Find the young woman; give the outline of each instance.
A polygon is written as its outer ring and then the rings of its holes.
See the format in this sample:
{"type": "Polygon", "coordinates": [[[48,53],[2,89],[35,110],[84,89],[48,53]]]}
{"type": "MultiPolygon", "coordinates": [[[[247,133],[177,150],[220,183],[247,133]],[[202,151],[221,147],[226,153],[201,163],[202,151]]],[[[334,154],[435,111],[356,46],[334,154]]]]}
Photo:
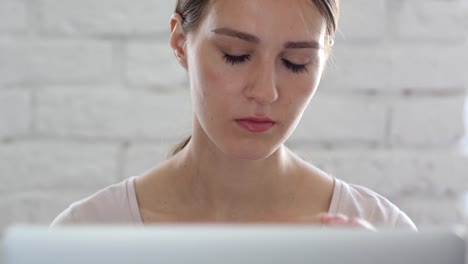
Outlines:
{"type": "Polygon", "coordinates": [[[368,189],[346,183],[329,175],[301,159],[287,148],[284,143],[296,127],[317,88],[332,45],[338,18],[338,0],[179,0],[170,22],[171,31],[170,44],[179,63],[188,72],[194,113],[192,136],[177,147],[172,157],[142,175],[108,187],[85,199],[74,203],[56,218],[52,225],[75,223],[119,223],[148,224],[165,222],[190,223],[210,222],[263,223],[306,223],[326,225],[353,226],[371,229],[382,227],[416,229],[411,220],[391,202],[368,189]]]}

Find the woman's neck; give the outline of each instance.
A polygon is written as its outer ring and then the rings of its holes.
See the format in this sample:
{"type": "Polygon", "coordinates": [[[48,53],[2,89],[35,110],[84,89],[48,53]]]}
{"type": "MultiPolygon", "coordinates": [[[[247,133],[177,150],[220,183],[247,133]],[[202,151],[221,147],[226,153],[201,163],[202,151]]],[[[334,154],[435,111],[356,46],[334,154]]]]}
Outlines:
{"type": "Polygon", "coordinates": [[[193,138],[188,145],[174,157],[176,173],[178,175],[176,185],[182,187],[187,199],[197,207],[213,214],[213,217],[222,219],[232,217],[236,215],[241,218],[253,214],[258,214],[262,211],[282,209],[290,205],[296,192],[300,178],[297,172],[297,159],[283,144],[271,155],[265,159],[253,160],[239,159],[227,156],[218,149],[214,150],[193,138]]]}

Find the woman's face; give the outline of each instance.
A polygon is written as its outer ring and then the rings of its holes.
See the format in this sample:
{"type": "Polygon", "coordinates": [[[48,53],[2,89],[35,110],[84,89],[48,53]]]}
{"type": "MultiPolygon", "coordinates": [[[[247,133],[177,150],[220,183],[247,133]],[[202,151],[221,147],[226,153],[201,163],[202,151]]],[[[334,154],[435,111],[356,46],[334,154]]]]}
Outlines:
{"type": "Polygon", "coordinates": [[[207,7],[205,15],[198,28],[188,34],[186,46],[187,66],[190,81],[195,119],[194,134],[204,133],[211,142],[226,154],[237,158],[254,160],[268,157],[288,138],[295,128],[314,93],[320,80],[326,57],[325,45],[326,25],[325,21],[311,0],[212,0],[207,7]],[[274,123],[258,123],[240,120],[254,117],[271,119],[274,123]]]}

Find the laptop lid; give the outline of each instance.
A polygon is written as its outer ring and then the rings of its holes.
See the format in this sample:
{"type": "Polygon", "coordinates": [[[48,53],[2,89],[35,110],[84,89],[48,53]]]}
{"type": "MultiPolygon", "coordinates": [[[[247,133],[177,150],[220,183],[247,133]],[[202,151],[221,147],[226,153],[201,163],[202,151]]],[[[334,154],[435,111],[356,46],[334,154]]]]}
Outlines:
{"type": "Polygon", "coordinates": [[[465,242],[457,231],[437,230],[417,232],[401,231],[385,231],[375,232],[351,229],[320,229],[315,226],[299,225],[206,225],[165,225],[140,227],[120,226],[74,226],[60,227],[49,231],[47,227],[19,226],[8,229],[4,239],[6,264],[46,263],[93,264],[109,263],[120,264],[136,263],[140,264],[169,263],[173,264],[192,263],[242,264],[246,263],[265,264],[304,264],[317,263],[338,264],[349,263],[372,264],[413,264],[417,263],[432,264],[465,264],[465,242]]]}

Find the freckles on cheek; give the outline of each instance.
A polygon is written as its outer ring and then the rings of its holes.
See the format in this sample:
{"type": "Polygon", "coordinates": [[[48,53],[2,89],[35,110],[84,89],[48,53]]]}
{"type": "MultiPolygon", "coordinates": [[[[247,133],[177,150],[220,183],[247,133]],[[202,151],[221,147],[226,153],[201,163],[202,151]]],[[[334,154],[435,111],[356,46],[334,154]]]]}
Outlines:
{"type": "Polygon", "coordinates": [[[210,61],[209,57],[208,59],[201,59],[199,67],[200,71],[201,84],[202,82],[205,91],[206,90],[212,90],[213,86],[216,87],[219,77],[220,79],[219,74],[216,68],[218,68],[210,61]]]}
{"type": "Polygon", "coordinates": [[[212,61],[208,58],[206,59],[200,59],[197,68],[198,68],[197,77],[199,80],[199,85],[198,89],[199,99],[200,106],[202,107],[201,111],[203,112],[206,119],[212,122],[217,119],[217,113],[221,113],[220,108],[225,104],[223,90],[222,92],[223,80],[223,75],[219,69],[219,65],[217,65],[212,61]]]}
{"type": "Polygon", "coordinates": [[[222,99],[229,94],[233,94],[237,92],[240,84],[235,80],[239,78],[234,77],[232,72],[225,70],[225,65],[220,64],[223,62],[214,63],[212,62],[203,62],[201,74],[200,78],[202,79],[204,90],[212,95],[219,95],[222,99]]]}

